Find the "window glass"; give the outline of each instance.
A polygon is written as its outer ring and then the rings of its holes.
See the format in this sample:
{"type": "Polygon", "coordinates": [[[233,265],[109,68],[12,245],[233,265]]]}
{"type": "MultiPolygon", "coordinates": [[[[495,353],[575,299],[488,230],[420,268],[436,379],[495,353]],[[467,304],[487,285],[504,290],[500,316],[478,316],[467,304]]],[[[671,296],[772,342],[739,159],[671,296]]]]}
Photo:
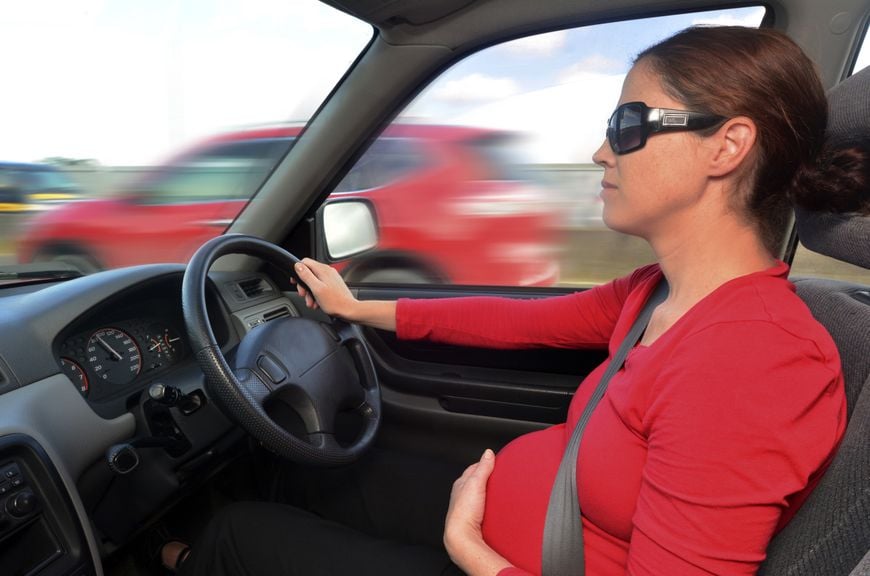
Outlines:
{"type": "Polygon", "coordinates": [[[870,65],[870,40],[868,40],[868,31],[865,30],[861,47],[859,51],[855,62],[852,69],[852,74],[856,73],[869,65],[870,65]]]}
{"type": "Polygon", "coordinates": [[[422,145],[413,138],[399,138],[383,137],[376,140],[334,190],[336,192],[343,192],[360,191],[389,185],[409,175],[414,171],[422,169],[425,162],[425,150],[421,149],[422,145]]]}
{"type": "Polygon", "coordinates": [[[15,209],[17,204],[21,202],[21,195],[19,191],[13,188],[4,186],[2,182],[0,182],[0,212],[10,211],[15,209]]]}
{"type": "Polygon", "coordinates": [[[0,218],[0,269],[52,258],[74,246],[81,258],[106,268],[151,262],[185,262],[200,244],[224,231],[256,191],[311,116],[372,37],[372,27],[321,2],[258,0],[155,0],[141,3],[124,0],[32,0],[4,4],[0,39],[4,76],[15,80],[0,93],[0,163],[13,162],[52,192],[28,199],[27,207],[12,207],[0,218]],[[56,192],[66,179],[77,185],[73,195],[56,192]]]}
{"type": "Polygon", "coordinates": [[[19,181],[30,191],[67,191],[76,189],[76,185],[66,175],[59,171],[47,168],[43,170],[23,171],[18,172],[19,181]]]}
{"type": "Polygon", "coordinates": [[[179,204],[197,202],[220,201],[235,198],[244,198],[244,186],[247,176],[250,172],[247,166],[234,166],[228,163],[224,166],[208,166],[181,168],[173,171],[152,190],[144,190],[140,200],[144,203],[153,204],[179,204]]]}
{"type": "Polygon", "coordinates": [[[870,284],[870,270],[849,264],[811,251],[799,244],[792,264],[791,275],[802,277],[819,277],[865,284],[870,284]]]}
{"type": "Polygon", "coordinates": [[[16,211],[20,208],[20,204],[23,200],[21,191],[16,179],[11,171],[4,170],[0,169],[0,213],[16,211]]]}
{"type": "Polygon", "coordinates": [[[15,179],[10,171],[0,170],[0,189],[7,190],[17,186],[15,179]]]}
{"type": "Polygon", "coordinates": [[[292,144],[293,138],[262,139],[223,143],[203,148],[144,175],[140,181],[135,181],[128,186],[131,195],[144,204],[182,204],[187,203],[232,200],[247,200],[266,178],[271,170],[292,144]]]}
{"type": "MultiPolygon", "coordinates": [[[[364,156],[339,189],[369,200],[378,226],[378,247],[339,265],[348,280],[355,282],[439,282],[466,285],[535,286],[588,286],[608,281],[654,259],[645,241],[611,232],[602,224],[599,195],[602,172],[590,159],[604,139],[605,124],[619,98],[622,82],[636,54],[653,43],[693,24],[737,24],[758,27],[764,15],[764,7],[750,7],[610,23],[537,35],[498,45],[470,56],[447,71],[413,102],[383,134],[382,143],[401,134],[407,142],[415,142],[423,157],[377,181],[378,189],[366,190],[372,183],[361,174],[375,158],[364,156]]],[[[378,156],[376,142],[371,156],[378,156]]]]}

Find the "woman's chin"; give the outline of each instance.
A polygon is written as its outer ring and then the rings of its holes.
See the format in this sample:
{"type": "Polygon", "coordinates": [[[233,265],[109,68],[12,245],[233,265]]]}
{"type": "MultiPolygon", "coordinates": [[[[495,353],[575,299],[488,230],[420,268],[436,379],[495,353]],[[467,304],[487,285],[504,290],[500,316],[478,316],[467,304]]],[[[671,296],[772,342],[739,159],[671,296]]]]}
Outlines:
{"type": "Polygon", "coordinates": [[[646,239],[641,226],[637,222],[633,222],[624,218],[620,218],[611,212],[609,214],[606,208],[602,215],[602,220],[607,228],[615,232],[646,239]]]}
{"type": "Polygon", "coordinates": [[[617,214],[615,214],[613,210],[609,210],[605,204],[602,214],[602,220],[606,227],[616,232],[625,233],[631,233],[627,230],[630,228],[627,224],[624,219],[620,219],[617,214]]]}

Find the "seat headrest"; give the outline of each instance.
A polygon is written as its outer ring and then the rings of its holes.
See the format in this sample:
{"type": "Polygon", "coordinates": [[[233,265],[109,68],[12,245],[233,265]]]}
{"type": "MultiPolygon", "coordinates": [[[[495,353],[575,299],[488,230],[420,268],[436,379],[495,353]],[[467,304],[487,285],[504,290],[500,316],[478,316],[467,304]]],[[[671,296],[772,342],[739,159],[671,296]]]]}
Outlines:
{"type": "MultiPolygon", "coordinates": [[[[795,212],[798,237],[803,245],[815,252],[866,268],[870,268],[870,216],[855,214],[815,213],[798,207],[795,212]]],[[[867,67],[835,86],[829,93],[829,117],[827,134],[828,144],[838,148],[856,145],[870,146],[870,67],[867,67]]]]}

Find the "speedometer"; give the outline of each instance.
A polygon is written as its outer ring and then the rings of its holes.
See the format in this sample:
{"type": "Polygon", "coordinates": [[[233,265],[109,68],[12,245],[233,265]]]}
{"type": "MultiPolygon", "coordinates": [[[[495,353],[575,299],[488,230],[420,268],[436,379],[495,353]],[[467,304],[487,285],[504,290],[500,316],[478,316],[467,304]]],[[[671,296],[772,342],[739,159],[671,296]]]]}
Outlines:
{"type": "Polygon", "coordinates": [[[128,333],[115,328],[102,328],[94,333],[88,340],[86,349],[87,355],[87,361],[95,376],[109,384],[121,386],[129,383],[139,374],[142,364],[141,355],[138,345],[128,333]]]}

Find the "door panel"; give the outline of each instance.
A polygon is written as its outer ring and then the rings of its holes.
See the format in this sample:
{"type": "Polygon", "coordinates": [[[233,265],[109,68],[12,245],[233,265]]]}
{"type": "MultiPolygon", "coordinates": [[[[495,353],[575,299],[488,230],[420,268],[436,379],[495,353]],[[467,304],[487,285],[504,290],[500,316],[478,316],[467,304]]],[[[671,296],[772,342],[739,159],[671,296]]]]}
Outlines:
{"type": "MultiPolygon", "coordinates": [[[[606,351],[541,349],[525,350],[493,350],[444,345],[423,341],[399,341],[394,333],[366,328],[363,333],[368,344],[381,382],[385,404],[384,428],[379,442],[400,449],[428,452],[463,462],[476,459],[486,447],[497,449],[518,435],[564,421],[571,398],[581,379],[605,359],[606,351]]],[[[355,291],[360,300],[394,300],[401,297],[422,298],[474,296],[543,297],[564,294],[566,290],[517,291],[508,289],[479,289],[451,290],[410,287],[405,289],[364,287],[355,291]]]]}

